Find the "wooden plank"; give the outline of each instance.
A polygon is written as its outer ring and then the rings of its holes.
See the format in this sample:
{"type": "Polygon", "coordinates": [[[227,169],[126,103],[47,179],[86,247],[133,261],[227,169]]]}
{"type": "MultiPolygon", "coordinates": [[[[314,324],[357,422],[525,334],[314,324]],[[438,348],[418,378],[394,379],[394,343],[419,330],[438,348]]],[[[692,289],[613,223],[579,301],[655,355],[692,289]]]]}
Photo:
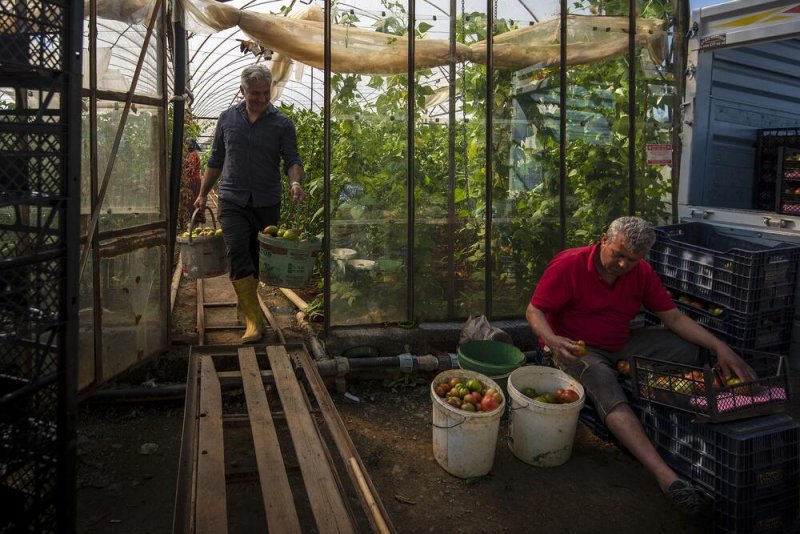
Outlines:
{"type": "Polygon", "coordinates": [[[174,310],[174,306],[176,301],[177,293],[179,288],[182,275],[182,263],[179,255],[179,258],[171,281],[170,302],[170,313],[172,314],[174,310]]]}
{"type": "Polygon", "coordinates": [[[222,403],[220,386],[211,356],[203,355],[201,361],[200,396],[198,431],[197,494],[195,514],[195,532],[202,534],[227,534],[227,515],[222,417],[222,403]]]}
{"type": "MultiPolygon", "coordinates": [[[[241,372],[237,370],[231,371],[219,371],[217,375],[221,385],[223,387],[233,384],[241,384],[242,380],[241,376],[241,372]]],[[[260,370],[262,381],[270,384],[274,384],[271,370],[260,370]]]]}
{"type": "Polygon", "coordinates": [[[204,306],[209,307],[230,307],[237,306],[238,302],[236,301],[221,301],[219,302],[206,302],[205,301],[204,306]]]}
{"type": "Polygon", "coordinates": [[[363,506],[369,517],[374,531],[381,532],[387,529],[391,532],[395,532],[394,527],[384,506],[371,480],[366,471],[355,446],[351,439],[330,395],[327,390],[314,362],[303,344],[292,348],[292,357],[298,361],[302,368],[309,387],[315,398],[336,446],[339,452],[343,457],[348,458],[351,477],[355,477],[359,491],[359,496],[363,506]]]}
{"type": "Polygon", "coordinates": [[[206,325],[204,328],[205,331],[209,331],[232,330],[241,330],[245,329],[245,325],[236,324],[220,325],[206,325]]]}
{"type": "Polygon", "coordinates": [[[239,348],[239,359],[248,413],[251,425],[256,460],[260,479],[262,496],[266,514],[268,530],[272,532],[289,533],[300,533],[301,529],[294,503],[291,489],[284,465],[277,434],[269,406],[255,352],[253,347],[239,348]]]}
{"type": "Polygon", "coordinates": [[[182,534],[193,531],[196,489],[197,424],[197,384],[200,372],[198,358],[190,350],[187,377],[183,424],[175,504],[173,518],[172,534],[182,534]]]}
{"type": "Polygon", "coordinates": [[[204,294],[204,285],[202,277],[196,280],[196,306],[197,322],[196,327],[198,336],[197,343],[200,346],[205,345],[205,317],[204,294]]]}
{"type": "Polygon", "coordinates": [[[286,341],[281,328],[276,319],[269,309],[262,296],[258,294],[259,305],[271,329],[276,332],[280,344],[285,345],[286,341]]]}
{"type": "Polygon", "coordinates": [[[267,346],[267,353],[292,438],[306,489],[318,530],[321,534],[332,533],[355,533],[355,527],[348,512],[336,481],[332,466],[327,460],[321,439],[311,415],[287,353],[283,346],[267,346]]]}
{"type": "Polygon", "coordinates": [[[367,503],[370,514],[374,521],[376,530],[381,534],[390,534],[390,530],[382,515],[382,511],[368,485],[365,477],[356,458],[350,456],[349,461],[350,467],[355,475],[358,487],[364,496],[367,503]]]}

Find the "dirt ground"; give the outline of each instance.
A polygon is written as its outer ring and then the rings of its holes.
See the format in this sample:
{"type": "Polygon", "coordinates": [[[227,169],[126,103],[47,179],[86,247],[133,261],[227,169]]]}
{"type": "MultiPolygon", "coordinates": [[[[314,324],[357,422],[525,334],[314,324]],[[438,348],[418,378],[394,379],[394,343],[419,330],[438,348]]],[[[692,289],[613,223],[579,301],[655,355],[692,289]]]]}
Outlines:
{"type": "MultiPolygon", "coordinates": [[[[347,382],[347,395],[331,390],[336,406],[397,532],[475,532],[612,532],[691,533],[709,530],[690,523],[671,508],[647,472],[627,454],[595,437],[584,425],[579,423],[571,459],[560,467],[538,468],[519,461],[507,446],[508,427],[506,419],[501,422],[493,468],[487,477],[464,480],[449,475],[433,458],[429,376],[418,376],[416,380],[396,379],[347,382]]],[[[90,400],[81,405],[78,424],[78,533],[160,534],[171,532],[183,418],[183,403],[181,397],[154,401],[99,402],[90,400]]],[[[262,295],[290,341],[302,340],[302,331],[297,327],[294,307],[275,290],[261,288],[262,295]]],[[[191,340],[195,316],[194,285],[182,283],[175,310],[176,338],[191,340]]],[[[187,346],[177,346],[161,359],[183,362],[187,346]]],[[[796,418],[798,406],[791,407],[796,418]]]]}

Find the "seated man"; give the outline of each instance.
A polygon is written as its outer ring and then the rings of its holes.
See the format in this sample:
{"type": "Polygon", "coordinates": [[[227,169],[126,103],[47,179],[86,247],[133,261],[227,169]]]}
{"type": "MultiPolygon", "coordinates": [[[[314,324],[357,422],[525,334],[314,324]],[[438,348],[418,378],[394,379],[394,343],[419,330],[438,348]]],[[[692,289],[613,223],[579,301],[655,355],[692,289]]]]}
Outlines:
{"type": "Polygon", "coordinates": [[[744,380],[757,379],[754,370],[727,345],[677,309],[658,276],[644,259],[655,241],[655,233],[649,223],[637,217],[622,217],[613,221],[598,244],[562,251],[550,262],[536,288],[526,312],[526,318],[533,331],[551,351],[556,365],[582,383],[602,419],[613,434],[653,475],[661,488],[674,505],[691,516],[698,518],[706,513],[708,503],[702,493],[683,480],[664,462],[648,439],[617,380],[616,360],[639,355],[697,365],[701,346],[716,355],[718,365],[725,379],[733,374],[744,380]],[[667,328],[651,327],[631,331],[629,325],[643,305],[656,314],[667,328]],[[578,342],[585,341],[585,351],[578,342]]]}

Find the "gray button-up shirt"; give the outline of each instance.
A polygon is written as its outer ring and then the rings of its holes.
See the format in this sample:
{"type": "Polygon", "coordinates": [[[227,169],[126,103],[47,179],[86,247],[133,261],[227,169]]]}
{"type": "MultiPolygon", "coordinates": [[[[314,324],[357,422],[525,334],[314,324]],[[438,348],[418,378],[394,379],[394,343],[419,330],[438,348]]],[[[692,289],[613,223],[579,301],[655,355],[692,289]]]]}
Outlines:
{"type": "Polygon", "coordinates": [[[242,207],[250,205],[254,207],[274,206],[281,201],[281,182],[280,159],[284,162],[284,174],[294,164],[304,165],[298,154],[296,129],[292,121],[270,103],[265,112],[253,124],[249,122],[244,100],[224,111],[219,117],[208,165],[212,168],[222,169],[219,185],[219,197],[242,207]]]}

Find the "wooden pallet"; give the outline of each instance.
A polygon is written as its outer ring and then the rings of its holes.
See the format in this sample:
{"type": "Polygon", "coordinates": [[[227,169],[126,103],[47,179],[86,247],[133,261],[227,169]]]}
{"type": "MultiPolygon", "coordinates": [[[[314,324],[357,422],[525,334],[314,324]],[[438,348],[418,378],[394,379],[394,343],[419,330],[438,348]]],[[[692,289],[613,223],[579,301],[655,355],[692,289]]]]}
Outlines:
{"type": "Polygon", "coordinates": [[[192,347],[189,358],[181,451],[173,526],[173,533],[275,532],[279,533],[306,532],[335,533],[367,532],[394,533],[394,528],[312,359],[303,345],[276,345],[272,346],[216,346],[192,347]],[[241,432],[249,432],[250,447],[242,446],[241,432]],[[231,392],[223,403],[223,390],[231,392]],[[236,402],[243,397],[238,411],[236,402]]]}

